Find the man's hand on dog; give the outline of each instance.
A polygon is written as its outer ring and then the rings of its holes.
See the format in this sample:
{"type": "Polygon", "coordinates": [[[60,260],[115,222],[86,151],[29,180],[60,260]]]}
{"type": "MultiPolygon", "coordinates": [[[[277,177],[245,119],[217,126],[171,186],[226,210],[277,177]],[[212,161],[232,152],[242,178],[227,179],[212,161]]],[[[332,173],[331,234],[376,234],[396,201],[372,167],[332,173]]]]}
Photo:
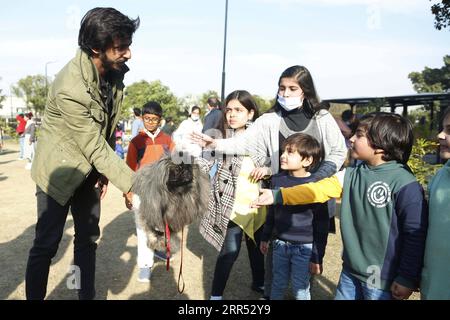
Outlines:
{"type": "Polygon", "coordinates": [[[125,199],[125,205],[127,208],[127,209],[131,210],[133,206],[132,203],[132,199],[133,193],[131,192],[127,192],[129,193],[124,193],[123,195],[125,199]]]}

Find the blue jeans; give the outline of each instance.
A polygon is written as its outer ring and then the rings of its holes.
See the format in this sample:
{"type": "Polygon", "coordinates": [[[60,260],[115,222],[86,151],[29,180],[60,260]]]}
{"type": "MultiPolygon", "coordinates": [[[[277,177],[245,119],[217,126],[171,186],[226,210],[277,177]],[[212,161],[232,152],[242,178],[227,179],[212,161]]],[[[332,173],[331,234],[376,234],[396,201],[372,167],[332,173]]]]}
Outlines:
{"type": "Polygon", "coordinates": [[[19,136],[19,145],[20,147],[19,158],[23,159],[24,157],[24,151],[25,135],[23,134],[19,136]]]}
{"type": "Polygon", "coordinates": [[[271,300],[282,300],[289,283],[289,276],[291,279],[291,284],[294,296],[298,300],[310,300],[310,276],[309,265],[312,252],[312,244],[293,244],[276,238],[273,242],[273,273],[271,295],[271,300]]]}
{"type": "Polygon", "coordinates": [[[385,291],[374,287],[350,274],[347,270],[343,269],[341,273],[339,282],[337,288],[335,300],[392,300],[392,295],[390,291],[385,291]]]}

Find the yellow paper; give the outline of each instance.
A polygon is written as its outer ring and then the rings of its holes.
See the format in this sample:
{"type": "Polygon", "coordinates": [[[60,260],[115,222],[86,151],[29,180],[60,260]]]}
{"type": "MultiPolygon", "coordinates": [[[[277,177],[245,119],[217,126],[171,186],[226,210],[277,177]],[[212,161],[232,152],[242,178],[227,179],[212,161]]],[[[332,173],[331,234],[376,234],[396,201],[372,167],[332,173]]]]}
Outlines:
{"type": "Polygon", "coordinates": [[[254,240],[254,233],[265,223],[266,213],[265,207],[261,209],[251,208],[250,203],[259,197],[259,184],[251,181],[250,178],[250,174],[255,167],[250,157],[244,157],[239,175],[237,181],[235,192],[235,199],[232,213],[230,219],[235,223],[240,226],[249,237],[254,240]]]}

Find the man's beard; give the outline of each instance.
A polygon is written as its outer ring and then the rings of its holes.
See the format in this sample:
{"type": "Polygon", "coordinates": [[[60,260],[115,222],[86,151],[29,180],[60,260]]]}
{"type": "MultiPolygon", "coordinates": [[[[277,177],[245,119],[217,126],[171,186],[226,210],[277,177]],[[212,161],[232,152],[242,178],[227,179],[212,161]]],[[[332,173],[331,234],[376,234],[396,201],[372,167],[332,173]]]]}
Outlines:
{"type": "Polygon", "coordinates": [[[115,61],[108,59],[108,58],[105,53],[103,53],[100,55],[100,59],[102,63],[103,69],[104,67],[105,72],[114,71],[118,71],[122,70],[122,69],[125,64],[125,63],[127,60],[125,59],[121,61],[115,61]]]}

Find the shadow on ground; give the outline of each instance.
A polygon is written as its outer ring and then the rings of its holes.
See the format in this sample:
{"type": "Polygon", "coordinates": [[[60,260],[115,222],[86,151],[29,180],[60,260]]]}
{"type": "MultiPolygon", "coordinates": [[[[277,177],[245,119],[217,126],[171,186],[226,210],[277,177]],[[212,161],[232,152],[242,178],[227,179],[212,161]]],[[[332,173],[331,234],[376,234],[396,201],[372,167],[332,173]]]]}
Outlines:
{"type": "MultiPolygon", "coordinates": [[[[31,225],[20,235],[16,238],[8,242],[0,244],[0,251],[2,256],[0,260],[0,270],[3,270],[0,274],[0,300],[7,299],[10,294],[14,292],[17,288],[25,279],[26,266],[28,258],[28,254],[33,242],[35,234],[35,225],[31,225]]],[[[61,260],[66,252],[70,242],[70,238],[63,236],[56,255],[52,260],[52,264],[54,264],[61,260]]],[[[66,230],[72,227],[73,223],[71,220],[66,222],[64,230],[64,235],[66,230]]]]}
{"type": "MultiPolygon", "coordinates": [[[[109,291],[115,294],[119,294],[127,287],[136,262],[136,248],[128,245],[128,238],[134,234],[134,215],[128,211],[125,211],[116,217],[116,218],[103,228],[100,240],[97,248],[96,269],[96,300],[107,300],[109,291]]],[[[77,291],[68,289],[66,283],[70,274],[67,273],[66,277],[60,282],[46,299],[59,299],[63,300],[70,299],[78,299],[77,291]]]]}

